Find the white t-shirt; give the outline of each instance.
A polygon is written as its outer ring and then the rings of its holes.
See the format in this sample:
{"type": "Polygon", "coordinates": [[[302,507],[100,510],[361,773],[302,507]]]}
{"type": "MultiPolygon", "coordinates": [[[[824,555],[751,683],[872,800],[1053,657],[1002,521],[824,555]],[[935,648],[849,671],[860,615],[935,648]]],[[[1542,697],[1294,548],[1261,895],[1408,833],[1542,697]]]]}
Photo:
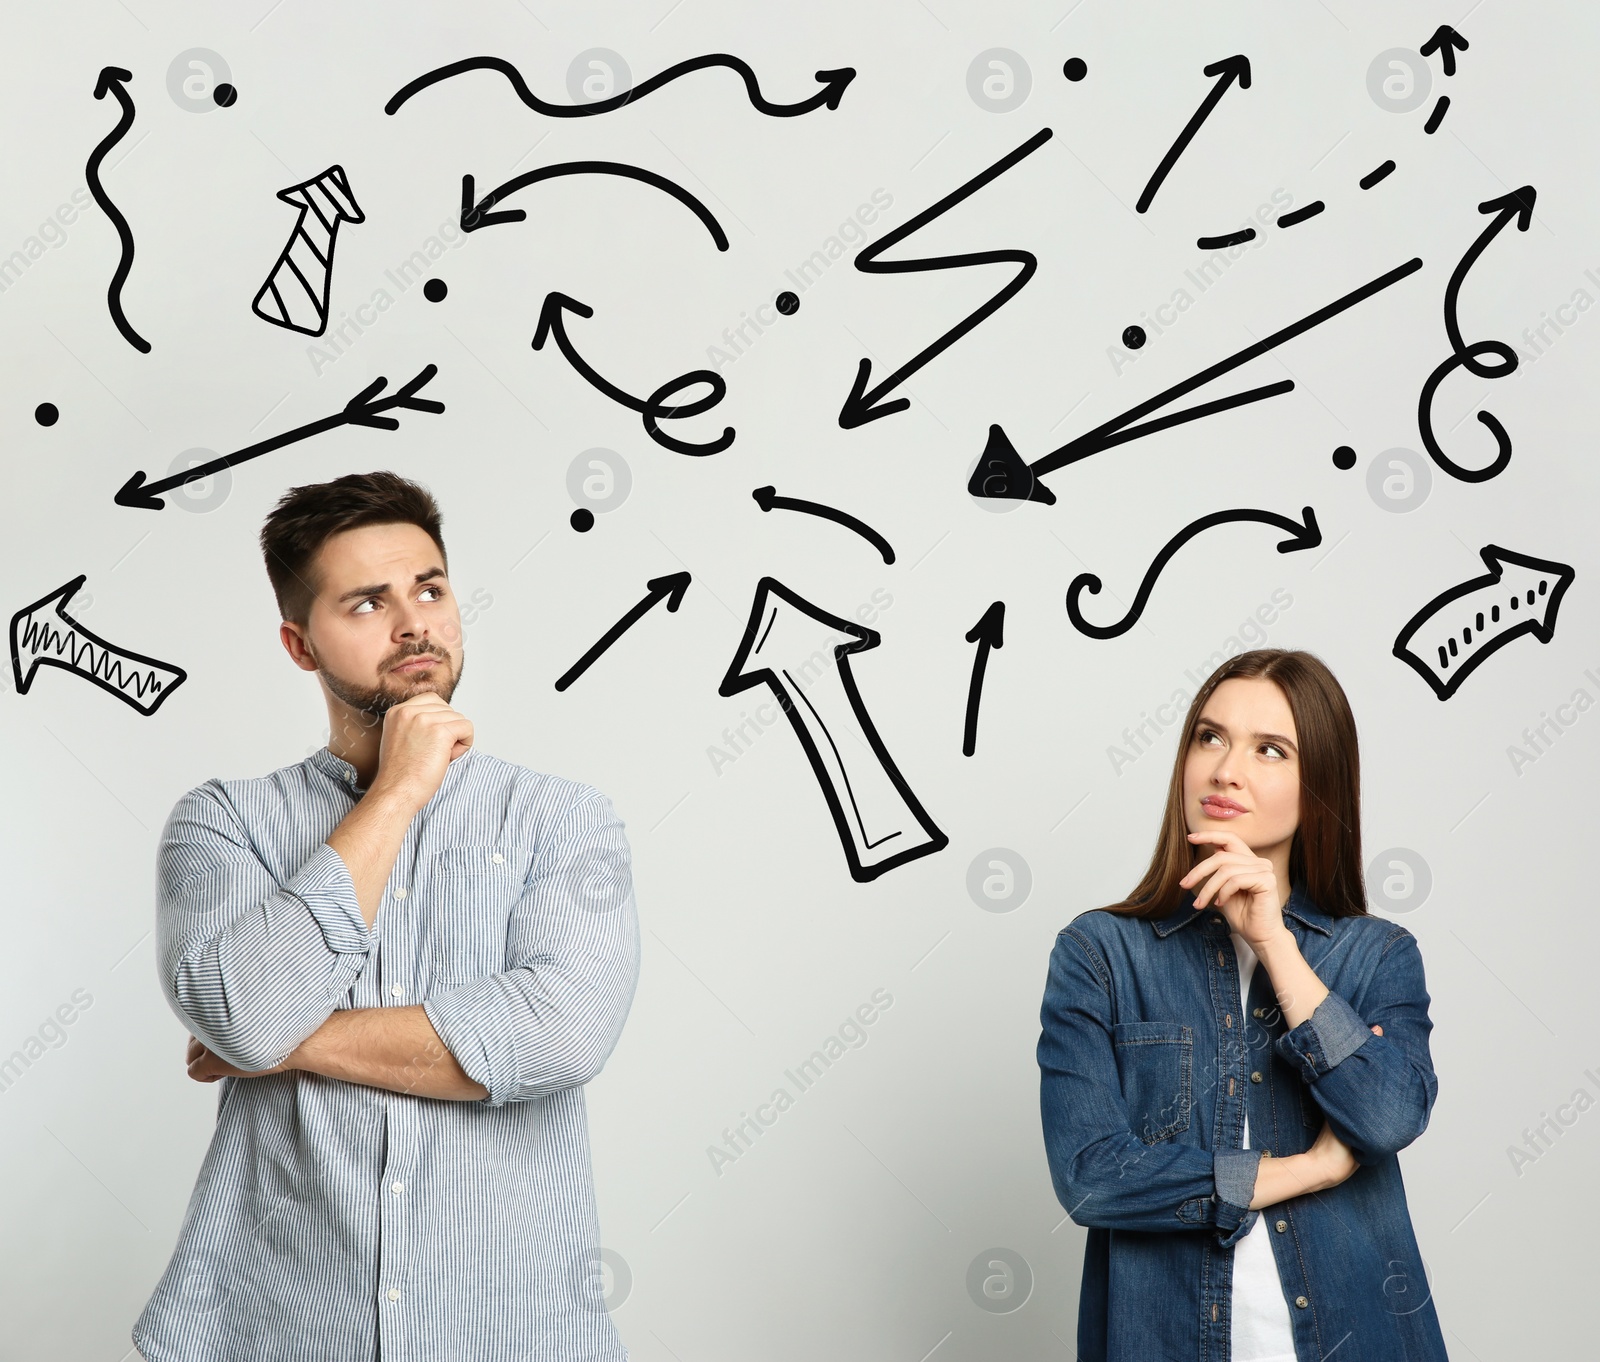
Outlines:
{"type": "MultiPolygon", "coordinates": [[[[1234,1245],[1232,1299],[1231,1362],[1297,1362],[1289,1311],[1270,1240],[1271,1224],[1268,1208],[1261,1211],[1253,1228],[1234,1245]]],[[[1258,956],[1237,932],[1230,932],[1239,966],[1241,981],[1241,1014],[1247,1012],[1248,989],[1258,956]]],[[[1250,1148],[1247,1114],[1242,1147],[1250,1148]]]]}

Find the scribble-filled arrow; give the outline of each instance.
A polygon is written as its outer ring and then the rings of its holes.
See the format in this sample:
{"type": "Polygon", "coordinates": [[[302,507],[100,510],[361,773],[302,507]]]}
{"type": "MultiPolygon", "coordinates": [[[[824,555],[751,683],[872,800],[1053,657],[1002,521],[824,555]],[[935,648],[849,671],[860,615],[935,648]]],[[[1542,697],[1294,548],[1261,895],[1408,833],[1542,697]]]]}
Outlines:
{"type": "Polygon", "coordinates": [[[277,198],[299,209],[295,227],[268,276],[252,303],[252,311],[265,321],[313,336],[321,335],[327,327],[333,258],[340,223],[366,221],[354,198],[343,168],[335,164],[314,178],[278,191],[277,198]]]}
{"type": "Polygon", "coordinates": [[[909,407],[909,399],[879,400],[987,318],[1024,287],[1038,267],[1035,255],[1027,250],[996,250],[884,263],[877,257],[969,197],[1051,138],[1053,130],[1044,128],[1017,148],[888,235],[864,248],[854,259],[857,271],[885,274],[925,272],[994,263],[1009,263],[1021,266],[1016,275],[993,297],[870,389],[871,359],[861,358],[856,378],[837,419],[841,427],[848,430],[909,407]]]}
{"type": "Polygon", "coordinates": [[[555,690],[564,691],[631,627],[659,602],[666,600],[668,612],[676,612],[691,581],[691,573],[684,571],[649,580],[647,584],[647,594],[620,619],[571,668],[555,681],[555,690]]]}
{"type": "Polygon", "coordinates": [[[562,313],[567,309],[584,318],[593,317],[593,308],[554,290],[545,298],[531,348],[541,351],[548,336],[554,335],[558,349],[583,378],[612,400],[641,413],[644,428],[651,438],[666,448],[691,456],[705,456],[720,452],[732,444],[736,431],[727,426],[719,438],[699,445],[680,441],[663,433],[657,424],[660,419],[678,419],[703,413],[720,402],[726,391],[726,383],[715,370],[700,369],[670,380],[644,399],[637,398],[604,378],[579,355],[565,331],[562,313]],[[699,382],[709,385],[709,394],[690,403],[666,405],[663,398],[699,382]]]}
{"type": "Polygon", "coordinates": [[[65,606],[87,579],[83,573],[12,616],[9,633],[12,668],[18,694],[27,694],[40,666],[57,667],[89,680],[146,716],[153,714],[188,674],[181,668],[123,649],[99,637],[69,615],[65,606]]]}
{"type": "Polygon", "coordinates": [[[1262,509],[1239,509],[1214,512],[1194,521],[1169,540],[1147,570],[1131,608],[1123,619],[1111,625],[1100,626],[1089,623],[1082,614],[1078,602],[1082,593],[1099,594],[1102,581],[1092,573],[1079,574],[1070,585],[1066,598],[1066,608],[1074,627],[1081,633],[1097,639],[1110,639],[1127,632],[1137,622],[1164,567],[1182,546],[1199,534],[1217,525],[1237,521],[1258,521],[1284,529],[1291,536],[1276,546],[1279,553],[1289,553],[1317,547],[1322,539],[1313,508],[1303,507],[1302,520],[1298,521],[1262,509]]]}
{"type": "Polygon", "coordinates": [[[856,73],[852,67],[815,71],[815,78],[822,87],[806,100],[788,104],[773,103],[764,97],[753,69],[741,59],[727,54],[709,54],[675,64],[638,85],[609,98],[578,105],[557,104],[544,101],[532,92],[515,66],[502,59],[488,56],[465,59],[433,70],[403,86],[385,105],[385,112],[393,116],[410,98],[427,87],[469,71],[483,69],[500,72],[511,84],[519,99],[529,108],[546,116],[575,118],[601,115],[639,100],[672,81],[697,71],[719,66],[734,70],[742,79],[752,106],[760,113],[774,117],[800,116],[820,107],[835,110],[856,73]]]}
{"type": "Polygon", "coordinates": [[[990,650],[1003,647],[1003,627],[1005,608],[1003,601],[995,601],[986,611],[976,624],[964,636],[967,641],[977,644],[970,681],[963,737],[963,755],[971,757],[975,751],[977,725],[987,660],[990,650]]]}
{"type": "Polygon", "coordinates": [[[1445,77],[1453,77],[1456,69],[1456,50],[1465,51],[1469,48],[1469,42],[1449,25],[1441,25],[1420,49],[1420,55],[1426,57],[1437,51],[1440,55],[1445,77]]]}
{"type": "Polygon", "coordinates": [[[768,485],[753,490],[752,496],[764,513],[776,509],[787,509],[828,519],[846,527],[876,546],[885,564],[892,564],[895,560],[894,550],[885,537],[857,518],[836,508],[821,503],[776,495],[774,486],[768,485]]]}
{"type": "Polygon", "coordinates": [[[1249,89],[1251,84],[1251,72],[1249,60],[1241,54],[1205,66],[1204,76],[1217,77],[1216,83],[1158,165],[1137,201],[1136,212],[1145,213],[1161,185],[1198,130],[1232,84],[1237,81],[1241,89],[1249,89]]]}
{"type": "Polygon", "coordinates": [[[1024,462],[999,425],[991,425],[988,446],[968,482],[970,495],[1055,503],[1055,494],[1039,480],[1039,476],[1123,443],[1292,390],[1295,383],[1285,380],[1186,409],[1138,425],[1132,424],[1232,370],[1331,319],[1422,268],[1422,259],[1416,257],[1361,287],[1128,410],[1031,463],[1024,462]]]}
{"type": "Polygon", "coordinates": [[[1516,349],[1503,341],[1489,339],[1467,344],[1463,337],[1458,317],[1459,293],[1473,265],[1492,241],[1514,220],[1522,233],[1529,229],[1537,196],[1534,186],[1528,185],[1480,204],[1479,212],[1494,215],[1453,271],[1444,294],[1444,323],[1453,353],[1428,376],[1419,395],[1418,415],[1419,431],[1424,447],[1439,468],[1460,480],[1475,483],[1496,477],[1508,465],[1513,448],[1510,436],[1494,414],[1484,409],[1476,416],[1496,440],[1497,456],[1491,463],[1477,468],[1466,468],[1446,456],[1432,426],[1432,407],[1442,381],[1459,366],[1480,378],[1497,379],[1513,373],[1521,360],[1516,349]],[[1485,364],[1478,356],[1492,353],[1500,362],[1494,365],[1485,364]]]}
{"type": "Polygon", "coordinates": [[[443,413],[444,403],[414,396],[437,372],[437,366],[429,364],[407,383],[383,400],[375,396],[387,385],[387,378],[380,376],[354,397],[337,413],[146,485],[143,470],[132,475],[115,495],[115,503],[127,507],[161,510],[166,505],[159,497],[171,489],[346,424],[393,431],[398,428],[399,420],[380,414],[396,408],[443,413]]]}
{"type": "Polygon", "coordinates": [[[949,838],[935,826],[893,762],[866,709],[851,670],[850,655],[879,645],[879,633],[829,614],[768,576],[757,585],[743,639],[718,691],[725,698],[760,685],[769,686],[789,718],[827,802],[853,879],[865,883],[897,866],[944,848],[949,838]],[[832,636],[843,634],[848,640],[838,644],[832,636]]]}
{"type": "Polygon", "coordinates": [[[1544,644],[1553,638],[1559,603],[1576,572],[1568,565],[1521,554],[1490,544],[1479,551],[1488,573],[1463,582],[1432,599],[1407,622],[1396,638],[1392,653],[1418,672],[1441,701],[1449,699],[1469,674],[1499,649],[1521,634],[1531,634],[1544,644]]]}
{"type": "Polygon", "coordinates": [[[463,231],[471,233],[484,227],[524,221],[526,210],[514,208],[490,213],[494,205],[517,191],[535,183],[569,175],[586,174],[608,174],[636,180],[666,192],[691,209],[708,229],[719,251],[729,250],[729,241],[719,222],[703,202],[672,180],[650,171],[624,163],[605,161],[577,161],[539,168],[515,177],[492,189],[480,199],[475,199],[475,181],[472,175],[462,175],[460,222],[463,231]]]}
{"type": "Polygon", "coordinates": [[[108,65],[100,71],[93,97],[99,101],[108,93],[113,94],[121,107],[121,116],[113,129],[94,149],[86,164],[85,173],[87,186],[96,202],[111,220],[118,234],[121,250],[119,262],[108,288],[108,309],[117,328],[130,345],[143,353],[148,353],[152,347],[128,322],[121,305],[121,291],[131,269],[135,249],[133,236],[127,220],[106,193],[100,179],[100,166],[106,155],[129,131],[135,119],[135,106],[123,85],[133,79],[131,72],[108,65]]]}

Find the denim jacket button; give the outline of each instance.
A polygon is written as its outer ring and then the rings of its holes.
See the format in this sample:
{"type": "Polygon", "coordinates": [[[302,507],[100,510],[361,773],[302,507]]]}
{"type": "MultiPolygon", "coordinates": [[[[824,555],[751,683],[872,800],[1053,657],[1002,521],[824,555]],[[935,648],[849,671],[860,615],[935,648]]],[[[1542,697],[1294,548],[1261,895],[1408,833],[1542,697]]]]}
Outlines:
{"type": "Polygon", "coordinates": [[[1295,1303],[1298,1308],[1304,1308],[1308,1306],[1308,1298],[1303,1295],[1295,1297],[1295,1303]]]}
{"type": "Polygon", "coordinates": [[[1252,1010],[1252,1014],[1255,1018],[1260,1019],[1264,1017],[1265,1013],[1265,1009],[1258,1007],[1252,1010]]]}
{"type": "Polygon", "coordinates": [[[1263,1081],[1263,1077],[1260,1071],[1253,1071],[1250,1076],[1252,1082],[1259,1083],[1263,1081]]]}
{"type": "Polygon", "coordinates": [[[1287,1221],[1279,1218],[1275,1223],[1274,1227],[1277,1232],[1285,1232],[1287,1229],[1287,1221]]]}

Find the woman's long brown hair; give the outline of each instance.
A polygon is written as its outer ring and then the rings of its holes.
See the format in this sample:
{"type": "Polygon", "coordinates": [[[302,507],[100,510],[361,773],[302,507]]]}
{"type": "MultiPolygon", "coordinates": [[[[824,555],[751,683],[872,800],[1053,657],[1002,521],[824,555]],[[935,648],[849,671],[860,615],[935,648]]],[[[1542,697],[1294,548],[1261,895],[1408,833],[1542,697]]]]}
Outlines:
{"type": "Polygon", "coordinates": [[[1367,915],[1360,840],[1359,752],[1355,721],[1345,693],[1326,665],[1310,652],[1281,649],[1259,649],[1242,653],[1219,666],[1198,690],[1187,712],[1174,764],[1157,845],[1144,877],[1124,901],[1106,907],[1130,916],[1152,918],[1164,916],[1179,905],[1185,892],[1179,881],[1210,848],[1189,843],[1183,805],[1183,774],[1200,713],[1219,684],[1234,677],[1272,680],[1286,696],[1295,724],[1300,760],[1300,815],[1289,853],[1290,886],[1303,888],[1317,907],[1333,917],[1367,915]]]}

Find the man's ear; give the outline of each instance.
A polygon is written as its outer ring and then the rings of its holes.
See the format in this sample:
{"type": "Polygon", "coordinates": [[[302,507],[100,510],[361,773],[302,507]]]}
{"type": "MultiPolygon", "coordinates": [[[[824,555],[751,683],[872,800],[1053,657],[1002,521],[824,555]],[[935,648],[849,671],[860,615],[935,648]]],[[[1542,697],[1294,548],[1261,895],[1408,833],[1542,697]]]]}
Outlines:
{"type": "Polygon", "coordinates": [[[291,658],[300,669],[307,671],[315,671],[319,669],[310,649],[303,627],[291,621],[283,621],[280,625],[280,639],[291,658]]]}

